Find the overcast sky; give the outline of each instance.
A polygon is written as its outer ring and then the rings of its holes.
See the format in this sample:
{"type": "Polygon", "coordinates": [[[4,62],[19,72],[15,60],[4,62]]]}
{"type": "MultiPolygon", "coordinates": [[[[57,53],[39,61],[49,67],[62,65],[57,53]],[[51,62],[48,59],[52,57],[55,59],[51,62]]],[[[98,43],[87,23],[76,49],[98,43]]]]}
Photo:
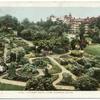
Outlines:
{"type": "Polygon", "coordinates": [[[2,16],[6,14],[9,14],[18,18],[20,21],[25,18],[29,18],[30,21],[37,21],[41,19],[42,17],[42,19],[46,19],[48,16],[53,15],[58,16],[62,16],[70,13],[73,15],[71,16],[78,17],[85,17],[90,16],[88,17],[95,16],[99,16],[100,14],[100,8],[95,8],[87,7],[83,8],[85,7],[61,7],[63,8],[59,7],[14,7],[12,8],[8,7],[10,8],[4,7],[6,8],[1,7],[3,8],[0,8],[0,16],[2,16]]]}

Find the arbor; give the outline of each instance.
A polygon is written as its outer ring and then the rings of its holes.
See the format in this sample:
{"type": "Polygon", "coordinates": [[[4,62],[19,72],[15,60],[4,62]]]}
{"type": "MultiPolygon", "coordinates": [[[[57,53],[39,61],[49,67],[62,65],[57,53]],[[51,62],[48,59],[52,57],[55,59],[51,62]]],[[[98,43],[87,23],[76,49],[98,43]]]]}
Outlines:
{"type": "Polygon", "coordinates": [[[76,81],[75,88],[78,90],[97,90],[97,89],[99,85],[98,81],[93,78],[90,77],[86,75],[83,76],[82,76],[76,81]]]}

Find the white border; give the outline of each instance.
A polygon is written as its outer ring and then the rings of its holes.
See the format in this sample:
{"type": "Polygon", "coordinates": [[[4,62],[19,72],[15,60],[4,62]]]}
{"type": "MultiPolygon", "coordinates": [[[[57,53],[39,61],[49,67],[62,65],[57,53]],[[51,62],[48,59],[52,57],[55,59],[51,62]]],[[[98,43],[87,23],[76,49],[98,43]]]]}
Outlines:
{"type": "Polygon", "coordinates": [[[43,0],[38,1],[40,0],[35,1],[35,0],[34,1],[30,0],[29,1],[25,0],[26,1],[20,0],[21,1],[17,0],[16,1],[10,0],[11,1],[7,0],[8,1],[3,0],[5,1],[0,1],[0,7],[100,7],[100,1],[96,0],[98,1],[91,0],[93,1],[85,1],[87,0],[83,1],[84,0],[80,1],[74,1],[76,0],[72,1],[62,0],[63,1],[59,0],[58,1],[56,0],[51,0],[53,1],[47,0],[45,0],[41,1],[43,0]]]}
{"type": "Polygon", "coordinates": [[[45,99],[43,98],[47,98],[56,99],[54,98],[58,99],[63,98],[64,99],[69,98],[73,98],[71,99],[75,98],[79,99],[77,98],[81,98],[88,99],[86,98],[93,99],[100,98],[100,91],[94,91],[96,92],[92,91],[1,91],[0,94],[0,98],[4,99],[5,98],[31,98],[29,99],[35,98],[39,99],[40,98],[45,99]]]}
{"type": "MultiPolygon", "coordinates": [[[[62,99],[69,98],[89,98],[93,99],[94,98],[100,98],[100,91],[94,91],[96,92],[92,91],[47,91],[49,92],[45,91],[0,91],[0,98],[3,98],[1,99],[6,98],[57,98],[55,99],[60,98],[64,98],[62,99]]],[[[0,7],[100,7],[100,1],[98,0],[94,1],[96,0],[88,0],[90,1],[84,0],[80,0],[82,1],[76,0],[78,1],[74,0],[69,0],[71,1],[65,0],[47,0],[49,1],[45,0],[36,0],[32,1],[32,0],[31,1],[25,0],[15,0],[17,1],[11,0],[4,0],[0,1],[0,7]]]]}

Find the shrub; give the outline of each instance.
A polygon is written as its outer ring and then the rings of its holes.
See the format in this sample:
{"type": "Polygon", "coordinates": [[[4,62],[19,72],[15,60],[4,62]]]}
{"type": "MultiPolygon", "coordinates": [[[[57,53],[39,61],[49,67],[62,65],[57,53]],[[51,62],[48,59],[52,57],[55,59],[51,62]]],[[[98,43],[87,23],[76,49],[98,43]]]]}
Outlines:
{"type": "Polygon", "coordinates": [[[41,91],[41,90],[45,91],[56,90],[54,86],[53,87],[51,78],[41,77],[37,77],[39,78],[33,78],[28,81],[26,85],[26,88],[24,89],[29,90],[36,90],[41,91]]]}
{"type": "Polygon", "coordinates": [[[70,58],[60,58],[60,62],[62,65],[66,65],[75,63],[76,62],[72,57],[70,58]]]}
{"type": "Polygon", "coordinates": [[[82,75],[83,72],[84,74],[84,67],[78,64],[74,64],[76,63],[72,64],[69,64],[65,67],[72,72],[74,74],[78,76],[82,75]]]}
{"type": "Polygon", "coordinates": [[[43,59],[35,59],[33,63],[33,65],[37,66],[39,68],[43,68],[47,67],[47,61],[46,61],[43,59]]]}
{"type": "Polygon", "coordinates": [[[94,78],[100,82],[100,68],[97,68],[93,67],[89,69],[88,69],[86,74],[89,75],[89,76],[94,78]]]}
{"type": "Polygon", "coordinates": [[[65,50],[63,48],[55,47],[53,48],[53,52],[54,52],[58,54],[66,53],[65,52],[65,50]]]}
{"type": "Polygon", "coordinates": [[[72,85],[73,84],[73,80],[71,75],[66,73],[61,74],[63,75],[63,79],[61,81],[62,84],[65,85],[72,85]]]}
{"type": "Polygon", "coordinates": [[[73,50],[72,52],[71,50],[71,55],[77,57],[82,57],[83,56],[83,52],[82,52],[78,50],[73,50]]]}
{"type": "Polygon", "coordinates": [[[96,89],[100,86],[99,85],[98,81],[93,78],[90,77],[86,75],[85,75],[83,76],[82,76],[79,78],[78,79],[75,83],[74,85],[77,90],[98,90],[96,89]]]}
{"type": "Polygon", "coordinates": [[[86,69],[91,67],[95,64],[93,62],[86,58],[82,58],[77,61],[77,62],[82,65],[85,66],[86,69]]]}
{"type": "Polygon", "coordinates": [[[95,70],[94,73],[93,78],[94,78],[100,82],[100,68],[99,68],[95,70]]]}
{"type": "Polygon", "coordinates": [[[21,81],[25,82],[29,80],[29,78],[25,76],[17,75],[16,76],[14,79],[14,80],[21,81]]]}
{"type": "Polygon", "coordinates": [[[17,71],[17,75],[16,79],[19,80],[23,79],[22,80],[22,81],[26,81],[32,77],[34,74],[34,76],[38,75],[38,71],[36,70],[36,66],[33,65],[28,63],[29,64],[25,64],[21,69],[17,71]]]}
{"type": "Polygon", "coordinates": [[[19,64],[23,65],[29,63],[29,60],[26,58],[22,58],[19,63],[19,64]]]}
{"type": "Polygon", "coordinates": [[[69,62],[65,60],[67,59],[61,58],[60,59],[60,64],[63,65],[67,65],[68,63],[69,62]]]}

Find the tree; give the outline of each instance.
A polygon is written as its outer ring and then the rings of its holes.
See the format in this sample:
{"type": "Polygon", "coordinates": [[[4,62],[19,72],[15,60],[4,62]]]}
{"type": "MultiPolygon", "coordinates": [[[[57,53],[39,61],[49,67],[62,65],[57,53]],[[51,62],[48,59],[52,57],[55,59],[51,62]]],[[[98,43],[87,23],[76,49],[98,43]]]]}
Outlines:
{"type": "Polygon", "coordinates": [[[45,30],[41,29],[42,30],[37,30],[34,32],[33,33],[33,39],[36,40],[40,40],[47,39],[49,35],[47,33],[45,30]]]}
{"type": "Polygon", "coordinates": [[[31,25],[29,24],[31,24],[28,18],[25,18],[21,23],[22,26],[23,24],[25,30],[27,28],[31,25]]]}
{"type": "Polygon", "coordinates": [[[95,21],[96,26],[100,29],[100,16],[96,18],[96,23],[95,21]]]}
{"type": "Polygon", "coordinates": [[[86,75],[82,76],[79,78],[78,79],[76,82],[75,87],[77,90],[97,90],[97,89],[99,85],[98,81],[93,78],[90,77],[86,75]]]}
{"type": "Polygon", "coordinates": [[[100,29],[97,27],[95,27],[95,34],[92,35],[93,42],[100,43],[100,29]]]}
{"type": "Polygon", "coordinates": [[[54,22],[53,23],[48,29],[49,32],[54,32],[55,34],[54,35],[58,36],[62,36],[64,32],[68,32],[70,28],[70,26],[64,23],[60,20],[54,22]]]}
{"type": "Polygon", "coordinates": [[[89,27],[92,31],[93,32],[89,32],[89,36],[93,39],[93,42],[98,43],[100,43],[100,16],[96,18],[92,18],[90,22],[89,27]]]}
{"type": "Polygon", "coordinates": [[[9,67],[8,65],[8,79],[14,79],[16,76],[16,63],[15,62],[11,62],[10,65],[9,67]]]}
{"type": "Polygon", "coordinates": [[[71,46],[72,50],[75,50],[76,48],[76,46],[78,42],[77,38],[73,38],[71,41],[71,46]]]}
{"type": "Polygon", "coordinates": [[[16,53],[11,52],[10,55],[10,62],[13,62],[14,61],[15,63],[16,59],[16,53]]]}
{"type": "Polygon", "coordinates": [[[83,49],[86,47],[86,43],[84,35],[85,33],[85,24],[82,23],[80,26],[80,35],[79,33],[80,41],[80,48],[83,49]]]}
{"type": "Polygon", "coordinates": [[[17,27],[18,28],[17,31],[17,35],[20,36],[21,36],[21,31],[24,30],[24,26],[20,23],[19,24],[17,27]]]}
{"type": "Polygon", "coordinates": [[[27,40],[32,40],[33,38],[33,30],[29,28],[22,30],[20,34],[20,36],[27,40]]]}
{"type": "MultiPolygon", "coordinates": [[[[11,49],[11,52],[15,54],[16,56],[16,61],[19,62],[20,62],[20,60],[24,57],[25,53],[25,51],[23,47],[18,47],[20,48],[15,48],[11,49]]],[[[12,59],[14,59],[13,57],[12,59]]]]}
{"type": "Polygon", "coordinates": [[[51,77],[51,75],[46,67],[44,71],[45,77],[51,77]]]}
{"type": "Polygon", "coordinates": [[[19,23],[16,17],[12,17],[11,15],[4,15],[6,16],[2,16],[0,19],[0,26],[4,28],[5,28],[6,31],[8,31],[8,28],[13,28],[11,29],[17,30],[17,27],[19,23]]]}

